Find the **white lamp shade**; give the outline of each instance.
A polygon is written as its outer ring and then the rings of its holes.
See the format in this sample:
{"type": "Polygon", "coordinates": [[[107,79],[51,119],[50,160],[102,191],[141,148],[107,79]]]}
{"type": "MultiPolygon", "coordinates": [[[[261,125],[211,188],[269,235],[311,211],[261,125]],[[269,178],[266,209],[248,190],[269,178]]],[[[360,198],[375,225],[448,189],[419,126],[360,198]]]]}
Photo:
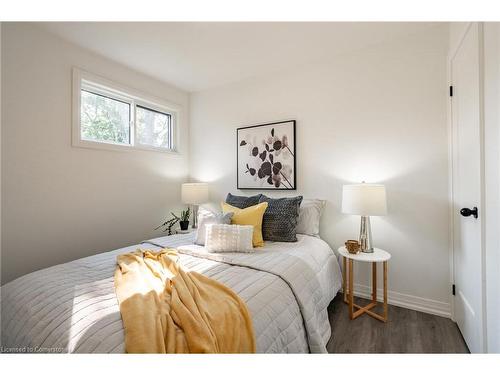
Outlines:
{"type": "Polygon", "coordinates": [[[342,213],[366,216],[375,216],[384,215],[387,213],[386,200],[386,191],[384,185],[376,184],[361,184],[343,185],[342,206],[342,213]]]}
{"type": "Polygon", "coordinates": [[[182,183],[181,196],[182,202],[185,204],[191,204],[198,205],[207,202],[209,198],[208,187],[208,183],[182,183]]]}

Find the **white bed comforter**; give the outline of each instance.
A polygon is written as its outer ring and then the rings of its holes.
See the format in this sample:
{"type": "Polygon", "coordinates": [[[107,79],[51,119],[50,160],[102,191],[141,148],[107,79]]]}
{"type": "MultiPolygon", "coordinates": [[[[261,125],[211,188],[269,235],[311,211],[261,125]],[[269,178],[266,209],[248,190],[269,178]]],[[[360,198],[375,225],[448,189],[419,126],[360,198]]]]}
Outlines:
{"type": "Polygon", "coordinates": [[[178,247],[183,267],[203,274],[225,284],[236,292],[246,303],[252,316],[258,352],[326,352],[326,345],[331,333],[327,310],[329,303],[341,287],[341,272],[334,253],[323,240],[309,236],[299,235],[296,243],[267,242],[264,248],[249,254],[236,253],[208,254],[203,247],[193,245],[193,234],[158,238],[136,245],[96,255],[37,271],[16,279],[2,287],[2,346],[5,351],[77,352],[90,353],[123,353],[125,349],[123,326],[114,289],[114,272],[116,265],[116,255],[140,248],[157,250],[162,247],[178,247]]]}

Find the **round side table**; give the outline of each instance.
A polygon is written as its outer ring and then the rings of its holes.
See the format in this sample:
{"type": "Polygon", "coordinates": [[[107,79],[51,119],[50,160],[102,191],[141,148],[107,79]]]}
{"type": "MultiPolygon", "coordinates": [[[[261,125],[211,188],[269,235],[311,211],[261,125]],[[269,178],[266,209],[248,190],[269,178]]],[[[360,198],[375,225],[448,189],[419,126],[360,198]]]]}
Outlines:
{"type": "Polygon", "coordinates": [[[186,230],[176,229],[175,232],[175,234],[188,234],[196,230],[191,227],[190,227],[186,230]]]}
{"type": "Polygon", "coordinates": [[[343,258],[343,280],[344,302],[349,304],[349,316],[351,320],[355,319],[365,313],[383,322],[387,322],[387,279],[388,261],[391,257],[390,253],[381,249],[375,248],[373,253],[358,252],[357,254],[352,254],[348,252],[344,245],[337,250],[343,258]],[[365,262],[372,263],[372,298],[370,303],[365,306],[359,306],[353,302],[353,296],[354,292],[353,285],[353,261],[365,262]],[[383,262],[384,297],[383,298],[383,316],[370,310],[377,305],[377,263],[383,262]]]}

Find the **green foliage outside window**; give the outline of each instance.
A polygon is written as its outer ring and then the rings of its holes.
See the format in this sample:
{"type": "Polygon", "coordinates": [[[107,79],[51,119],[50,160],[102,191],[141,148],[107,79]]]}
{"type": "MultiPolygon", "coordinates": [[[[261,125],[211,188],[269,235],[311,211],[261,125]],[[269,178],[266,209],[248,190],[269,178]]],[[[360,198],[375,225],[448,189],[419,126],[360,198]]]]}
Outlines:
{"type": "Polygon", "coordinates": [[[130,105],[126,103],[82,90],[81,95],[81,134],[83,139],[103,141],[126,144],[130,144],[130,105]]]}

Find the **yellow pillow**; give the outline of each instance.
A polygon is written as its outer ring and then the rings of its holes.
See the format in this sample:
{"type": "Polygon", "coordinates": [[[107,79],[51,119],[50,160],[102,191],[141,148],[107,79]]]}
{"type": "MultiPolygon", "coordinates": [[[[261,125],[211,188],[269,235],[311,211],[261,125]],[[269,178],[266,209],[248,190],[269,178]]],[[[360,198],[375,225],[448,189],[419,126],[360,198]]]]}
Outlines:
{"type": "Polygon", "coordinates": [[[264,244],[262,233],[262,226],[263,216],[268,206],[267,202],[262,203],[243,209],[238,208],[230,205],[222,201],[221,205],[224,213],[233,212],[233,215],[231,221],[232,224],[241,225],[250,225],[254,226],[252,242],[254,247],[262,247],[264,244]]]}

